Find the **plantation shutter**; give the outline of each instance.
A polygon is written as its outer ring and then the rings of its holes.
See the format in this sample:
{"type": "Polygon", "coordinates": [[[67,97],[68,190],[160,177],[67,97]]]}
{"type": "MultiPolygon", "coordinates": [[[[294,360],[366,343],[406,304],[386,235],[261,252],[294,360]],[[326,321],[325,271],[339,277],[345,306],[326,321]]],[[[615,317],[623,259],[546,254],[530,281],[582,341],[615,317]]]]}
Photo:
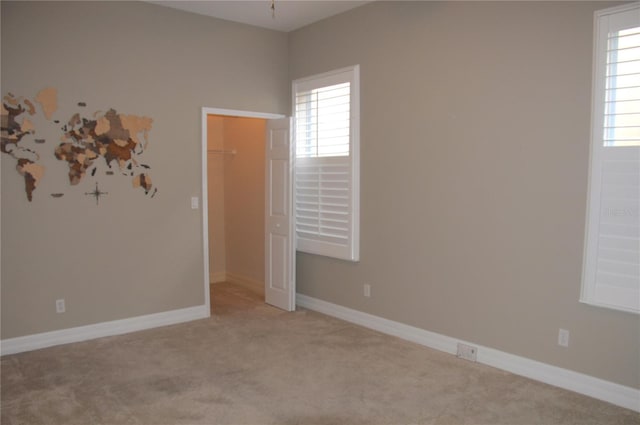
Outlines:
{"type": "Polygon", "coordinates": [[[596,31],[594,97],[590,183],[582,295],[582,302],[628,311],[640,312],[640,78],[640,6],[636,4],[630,7],[613,8],[596,13],[596,31]]]}
{"type": "Polygon", "coordinates": [[[350,68],[295,81],[294,88],[296,153],[295,174],[296,243],[299,251],[354,261],[358,261],[358,217],[359,213],[358,154],[358,106],[357,67],[350,68]]]}

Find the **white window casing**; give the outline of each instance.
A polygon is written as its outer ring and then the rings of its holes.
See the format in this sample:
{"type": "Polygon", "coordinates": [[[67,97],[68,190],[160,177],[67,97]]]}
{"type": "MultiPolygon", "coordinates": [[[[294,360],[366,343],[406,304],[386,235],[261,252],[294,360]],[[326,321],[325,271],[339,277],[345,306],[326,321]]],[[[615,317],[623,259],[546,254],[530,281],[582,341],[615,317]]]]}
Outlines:
{"type": "Polygon", "coordinates": [[[293,81],[294,132],[296,145],[295,177],[296,250],[303,252],[359,262],[359,65],[293,81]]]}
{"type": "Polygon", "coordinates": [[[591,150],[584,259],[580,302],[624,311],[640,313],[640,2],[595,12],[595,20],[591,150]]]}

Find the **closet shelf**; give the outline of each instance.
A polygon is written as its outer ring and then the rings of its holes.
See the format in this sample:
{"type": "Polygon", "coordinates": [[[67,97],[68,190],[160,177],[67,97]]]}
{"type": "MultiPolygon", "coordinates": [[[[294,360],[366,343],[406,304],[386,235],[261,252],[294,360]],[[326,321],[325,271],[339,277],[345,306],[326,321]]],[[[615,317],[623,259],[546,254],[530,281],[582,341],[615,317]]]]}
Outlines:
{"type": "Polygon", "coordinates": [[[224,154],[235,155],[237,154],[237,150],[233,149],[234,150],[216,149],[208,149],[207,152],[209,153],[224,154]]]}

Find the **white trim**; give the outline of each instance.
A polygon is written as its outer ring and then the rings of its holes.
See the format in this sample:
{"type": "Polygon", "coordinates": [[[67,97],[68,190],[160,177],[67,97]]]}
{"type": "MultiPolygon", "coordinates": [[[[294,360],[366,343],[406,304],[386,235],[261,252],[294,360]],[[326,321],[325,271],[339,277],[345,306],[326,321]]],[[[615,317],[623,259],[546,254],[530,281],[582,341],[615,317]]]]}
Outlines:
{"type": "Polygon", "coordinates": [[[192,307],[118,320],[48,332],[1,340],[0,355],[5,355],[40,349],[57,345],[79,342],[103,337],[123,334],[132,332],[207,318],[211,315],[208,306],[202,305],[192,307]]]}
{"type": "MultiPolygon", "coordinates": [[[[202,111],[204,115],[218,115],[240,117],[253,118],[272,119],[276,119],[285,118],[286,116],[282,114],[268,113],[251,111],[217,108],[207,107],[203,107],[202,111]]],[[[206,143],[206,138],[204,140],[206,143]]]]}
{"type": "Polygon", "coordinates": [[[464,341],[358,311],[301,294],[297,294],[297,305],[312,310],[413,342],[424,346],[455,355],[458,342],[477,346],[477,362],[532,379],[608,402],[629,409],[640,412],[640,390],[611,382],[523,357],[464,341]]]}
{"type": "Polygon", "coordinates": [[[207,107],[202,107],[201,112],[201,180],[201,189],[203,248],[204,286],[205,302],[208,314],[210,315],[210,283],[214,282],[209,269],[209,252],[208,209],[208,176],[207,115],[216,115],[233,116],[251,118],[274,119],[284,118],[286,115],[260,112],[238,110],[207,107]]]}
{"type": "Polygon", "coordinates": [[[201,117],[201,164],[202,168],[201,199],[202,223],[203,241],[204,290],[205,304],[210,315],[210,275],[209,260],[208,219],[208,176],[207,153],[208,147],[207,134],[207,108],[202,108],[201,117]]]}

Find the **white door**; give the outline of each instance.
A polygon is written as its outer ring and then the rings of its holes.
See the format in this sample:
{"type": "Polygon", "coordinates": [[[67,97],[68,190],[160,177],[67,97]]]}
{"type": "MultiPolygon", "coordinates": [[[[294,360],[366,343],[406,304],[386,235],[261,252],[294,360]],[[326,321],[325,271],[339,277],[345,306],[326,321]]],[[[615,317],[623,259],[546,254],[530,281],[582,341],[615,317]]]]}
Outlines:
{"type": "Polygon", "coordinates": [[[293,211],[293,146],[290,128],[290,118],[267,120],[266,149],[265,155],[266,159],[265,200],[266,200],[265,247],[265,299],[267,303],[287,311],[295,311],[295,227],[293,211]]]}

